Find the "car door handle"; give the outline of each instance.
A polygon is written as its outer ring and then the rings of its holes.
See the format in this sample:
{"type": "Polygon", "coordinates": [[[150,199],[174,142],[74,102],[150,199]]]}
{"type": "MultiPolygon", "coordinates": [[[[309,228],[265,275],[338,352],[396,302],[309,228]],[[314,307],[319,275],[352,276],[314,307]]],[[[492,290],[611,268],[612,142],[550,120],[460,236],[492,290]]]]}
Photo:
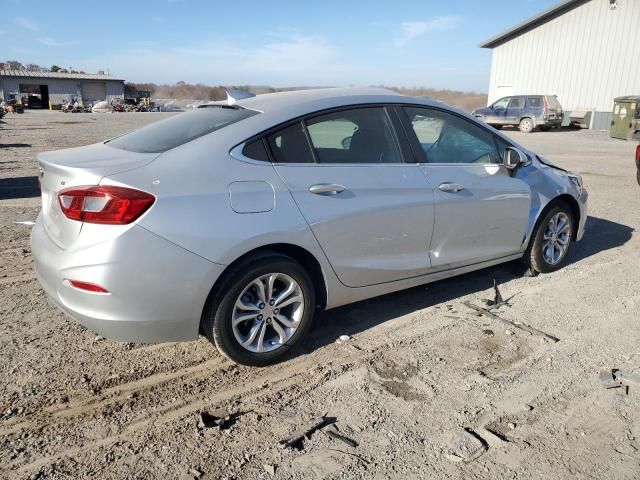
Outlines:
{"type": "Polygon", "coordinates": [[[451,193],[455,193],[460,191],[464,189],[464,188],[461,184],[446,182],[448,183],[443,183],[439,185],[439,189],[444,192],[451,193]]]}
{"type": "Polygon", "coordinates": [[[312,193],[322,195],[335,195],[340,193],[344,191],[345,187],[341,185],[337,184],[317,184],[309,187],[309,191],[312,193]]]}

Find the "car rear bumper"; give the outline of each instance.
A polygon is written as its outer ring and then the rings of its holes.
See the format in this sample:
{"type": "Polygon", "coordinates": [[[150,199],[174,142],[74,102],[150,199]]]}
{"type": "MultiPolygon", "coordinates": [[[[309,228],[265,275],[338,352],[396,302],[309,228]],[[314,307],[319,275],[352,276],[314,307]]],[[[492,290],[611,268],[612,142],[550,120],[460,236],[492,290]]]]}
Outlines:
{"type": "Polygon", "coordinates": [[[193,340],[197,338],[202,310],[212,286],[224,268],[169,242],[141,227],[135,225],[114,239],[81,248],[63,250],[49,238],[40,215],[32,230],[31,243],[37,277],[44,290],[62,310],[88,328],[110,339],[131,342],[153,342],[193,340]],[[108,294],[87,292],[71,286],[69,279],[98,284],[108,290],[108,294]]]}

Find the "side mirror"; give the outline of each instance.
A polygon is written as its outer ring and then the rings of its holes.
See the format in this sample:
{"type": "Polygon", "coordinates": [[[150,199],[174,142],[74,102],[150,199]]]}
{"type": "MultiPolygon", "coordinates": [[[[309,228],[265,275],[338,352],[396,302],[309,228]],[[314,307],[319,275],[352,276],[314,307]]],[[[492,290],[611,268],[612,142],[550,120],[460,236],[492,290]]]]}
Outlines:
{"type": "Polygon", "coordinates": [[[523,164],[527,163],[528,159],[524,153],[518,149],[511,147],[507,147],[505,150],[503,165],[509,170],[513,171],[519,166],[523,164]]]}

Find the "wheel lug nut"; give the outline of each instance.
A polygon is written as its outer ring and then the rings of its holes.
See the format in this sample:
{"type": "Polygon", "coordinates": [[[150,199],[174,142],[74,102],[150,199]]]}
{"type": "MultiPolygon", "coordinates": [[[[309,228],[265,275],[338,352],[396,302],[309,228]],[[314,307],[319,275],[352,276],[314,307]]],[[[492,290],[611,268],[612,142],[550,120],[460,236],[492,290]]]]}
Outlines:
{"type": "Polygon", "coordinates": [[[263,315],[261,314],[260,313],[257,317],[257,318],[260,322],[263,318],[263,315]]]}
{"type": "Polygon", "coordinates": [[[279,309],[276,308],[276,310],[275,308],[273,312],[275,315],[279,314],[279,309]]]}
{"type": "Polygon", "coordinates": [[[271,317],[267,317],[266,321],[269,325],[271,322],[271,317]]]}
{"type": "Polygon", "coordinates": [[[265,304],[263,303],[261,303],[257,306],[261,309],[263,309],[265,306],[265,304]]]}
{"type": "Polygon", "coordinates": [[[274,300],[270,300],[269,304],[272,306],[276,303],[275,302],[274,300]]]}

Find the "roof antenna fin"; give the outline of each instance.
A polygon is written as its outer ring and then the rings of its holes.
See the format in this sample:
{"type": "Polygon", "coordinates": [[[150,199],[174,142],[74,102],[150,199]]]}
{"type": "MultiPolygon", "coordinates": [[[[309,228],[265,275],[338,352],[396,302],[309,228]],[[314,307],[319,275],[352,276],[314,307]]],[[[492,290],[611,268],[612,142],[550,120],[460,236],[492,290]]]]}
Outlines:
{"type": "Polygon", "coordinates": [[[230,89],[231,90],[226,90],[227,97],[227,101],[228,105],[234,105],[238,100],[255,97],[256,95],[250,92],[246,91],[230,89]]]}

